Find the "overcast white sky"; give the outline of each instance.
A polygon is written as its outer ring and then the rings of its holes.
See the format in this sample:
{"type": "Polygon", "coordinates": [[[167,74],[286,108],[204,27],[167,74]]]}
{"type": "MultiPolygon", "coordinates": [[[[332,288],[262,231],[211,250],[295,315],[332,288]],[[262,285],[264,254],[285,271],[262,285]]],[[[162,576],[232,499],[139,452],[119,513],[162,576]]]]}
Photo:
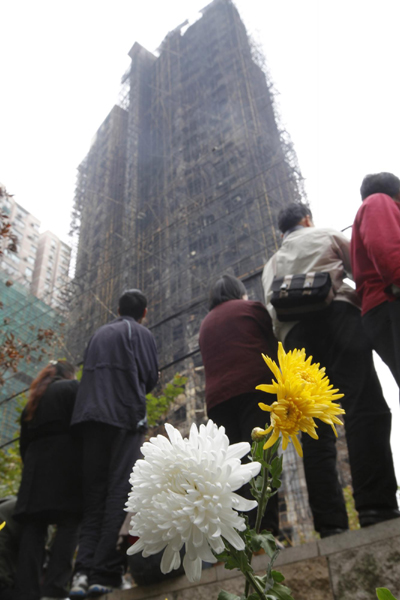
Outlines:
{"type": "MultiPolygon", "coordinates": [[[[93,135],[116,101],[122,75],[129,65],[128,51],[136,40],[153,52],[167,33],[207,4],[207,0],[37,0],[3,0],[0,9],[1,32],[0,41],[0,180],[22,205],[42,221],[42,230],[51,229],[66,242],[74,191],[76,168],[87,152],[93,135]]],[[[248,29],[263,46],[269,68],[279,94],[277,99],[282,119],[294,142],[316,224],[341,229],[351,224],[359,205],[359,185],[365,173],[386,170],[400,173],[397,147],[400,139],[399,33],[400,7],[398,0],[278,0],[237,0],[236,4],[248,29]]],[[[395,418],[393,429],[399,442],[394,443],[398,476],[400,482],[400,423],[398,391],[387,372],[379,370],[395,418]]]]}

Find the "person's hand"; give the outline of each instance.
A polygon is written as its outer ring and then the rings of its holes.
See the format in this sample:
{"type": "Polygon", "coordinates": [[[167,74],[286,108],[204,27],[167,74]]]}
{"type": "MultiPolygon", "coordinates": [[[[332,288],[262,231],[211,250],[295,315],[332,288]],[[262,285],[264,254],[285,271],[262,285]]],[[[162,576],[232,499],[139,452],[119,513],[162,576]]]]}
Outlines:
{"type": "Polygon", "coordinates": [[[397,285],[393,284],[391,286],[391,291],[393,295],[397,298],[400,298],[400,289],[397,285]]]}

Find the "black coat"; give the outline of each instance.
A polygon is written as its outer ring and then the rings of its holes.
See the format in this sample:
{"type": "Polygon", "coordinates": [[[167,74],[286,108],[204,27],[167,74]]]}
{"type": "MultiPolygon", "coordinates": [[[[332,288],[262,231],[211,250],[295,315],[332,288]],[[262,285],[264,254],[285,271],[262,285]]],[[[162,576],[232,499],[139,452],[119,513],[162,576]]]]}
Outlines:
{"type": "MultiPolygon", "coordinates": [[[[0,590],[11,589],[14,584],[20,539],[21,531],[21,526],[15,522],[12,516],[15,508],[16,500],[16,496],[10,496],[0,499],[0,523],[5,521],[6,525],[0,534],[0,590]]],[[[0,591],[0,599],[2,595],[0,591]]]]}
{"type": "Polygon", "coordinates": [[[158,378],[158,365],[155,341],[149,330],[130,317],[123,316],[99,328],[91,338],[85,351],[83,372],[72,420],[73,425],[89,422],[105,423],[119,428],[136,431],[146,424],[146,396],[156,385],[158,378]]]}
{"type": "Polygon", "coordinates": [[[54,380],[40,399],[38,407],[32,420],[25,421],[25,409],[21,416],[20,451],[24,465],[14,518],[20,522],[27,516],[41,517],[56,524],[58,519],[68,513],[78,514],[82,512],[81,441],[71,434],[70,423],[79,383],[75,380],[54,380]]]}

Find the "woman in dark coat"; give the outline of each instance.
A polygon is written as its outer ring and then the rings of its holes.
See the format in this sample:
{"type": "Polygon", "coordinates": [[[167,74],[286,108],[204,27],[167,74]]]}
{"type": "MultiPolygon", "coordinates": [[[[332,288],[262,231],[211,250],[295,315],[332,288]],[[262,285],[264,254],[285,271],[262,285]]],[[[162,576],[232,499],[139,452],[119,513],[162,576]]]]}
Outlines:
{"type": "Polygon", "coordinates": [[[18,560],[16,591],[16,600],[33,600],[68,597],[68,585],[72,571],[72,560],[77,544],[82,505],[81,493],[82,485],[80,473],[81,455],[79,440],[71,436],[70,423],[78,386],[73,365],[63,360],[52,362],[42,370],[31,385],[28,402],[21,416],[20,451],[24,465],[14,518],[22,524],[22,535],[18,560]],[[42,589],[40,583],[48,528],[50,524],[57,525],[56,535],[52,545],[50,558],[42,589]]]}
{"type": "MultiPolygon", "coordinates": [[[[262,359],[261,352],[276,360],[277,342],[273,334],[271,319],[265,307],[259,302],[249,301],[245,287],[241,281],[226,273],[211,287],[209,307],[210,311],[203,321],[200,328],[199,342],[205,373],[205,391],[208,417],[219,426],[223,425],[231,443],[246,441],[251,444],[251,432],[254,427],[264,427],[266,416],[258,406],[258,402],[268,402],[266,394],[254,389],[258,384],[271,382],[272,376],[262,359]]],[[[278,499],[276,494],[269,502],[262,524],[263,528],[271,529],[276,536],[278,532],[278,499]]],[[[249,513],[250,524],[255,525],[255,510],[249,513]]],[[[248,485],[242,491],[244,495],[251,498],[248,485]]],[[[277,398],[271,395],[271,403],[277,398]]]]}

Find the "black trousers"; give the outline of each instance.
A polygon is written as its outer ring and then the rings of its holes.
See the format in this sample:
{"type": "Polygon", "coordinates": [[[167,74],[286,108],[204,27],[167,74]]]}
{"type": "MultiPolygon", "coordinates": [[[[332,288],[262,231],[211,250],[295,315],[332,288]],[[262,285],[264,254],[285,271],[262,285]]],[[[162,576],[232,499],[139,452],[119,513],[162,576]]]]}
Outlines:
{"type": "Polygon", "coordinates": [[[16,580],[15,600],[38,600],[43,596],[58,598],[66,598],[68,594],[69,584],[72,573],[73,563],[73,556],[77,546],[80,517],[73,515],[67,515],[59,520],[55,537],[51,550],[47,571],[44,579],[43,586],[40,585],[42,574],[47,533],[49,523],[44,520],[37,520],[32,517],[23,524],[19,550],[16,580]]]}
{"type": "Polygon", "coordinates": [[[385,302],[367,312],[362,318],[363,323],[366,334],[375,350],[390,369],[399,387],[400,387],[400,299],[392,302],[385,302]]]}
{"type": "MultiPolygon", "coordinates": [[[[288,334],[285,343],[285,350],[305,348],[307,356],[312,355],[314,361],[324,366],[331,383],[345,395],[341,403],[346,412],[344,419],[356,509],[379,508],[397,508],[396,493],[397,487],[390,444],[391,414],[385,400],[373,365],[372,350],[363,328],[359,310],[347,302],[334,300],[328,316],[320,316],[316,313],[312,320],[298,323],[288,334]]],[[[336,439],[330,427],[317,419],[319,440],[314,440],[306,434],[302,435],[305,473],[310,505],[313,515],[315,528],[318,532],[322,527],[349,527],[343,495],[338,479],[336,467],[336,439]]]]}
{"type": "MultiPolygon", "coordinates": [[[[256,391],[252,393],[243,394],[227,400],[208,410],[208,417],[212,420],[219,426],[224,426],[231,444],[237,443],[245,441],[252,444],[251,433],[254,427],[259,427],[264,428],[266,422],[269,418],[269,414],[261,410],[258,405],[259,401],[270,405],[277,398],[273,395],[256,391]]],[[[268,502],[267,508],[261,524],[262,529],[267,529],[272,531],[274,535],[278,535],[279,529],[279,517],[278,496],[276,493],[268,502]]],[[[250,492],[250,485],[248,483],[239,490],[241,495],[249,499],[254,500],[250,492]]],[[[254,509],[248,513],[250,527],[254,527],[256,518],[257,509],[254,509]]]]}
{"type": "Polygon", "coordinates": [[[83,483],[84,509],[75,572],[87,574],[89,578],[89,584],[99,584],[117,587],[121,584],[124,567],[125,558],[117,549],[117,543],[121,527],[126,516],[124,509],[130,489],[129,480],[133,465],[140,456],[140,448],[143,442],[143,435],[101,423],[89,423],[82,427],[83,441],[83,483]]]}

